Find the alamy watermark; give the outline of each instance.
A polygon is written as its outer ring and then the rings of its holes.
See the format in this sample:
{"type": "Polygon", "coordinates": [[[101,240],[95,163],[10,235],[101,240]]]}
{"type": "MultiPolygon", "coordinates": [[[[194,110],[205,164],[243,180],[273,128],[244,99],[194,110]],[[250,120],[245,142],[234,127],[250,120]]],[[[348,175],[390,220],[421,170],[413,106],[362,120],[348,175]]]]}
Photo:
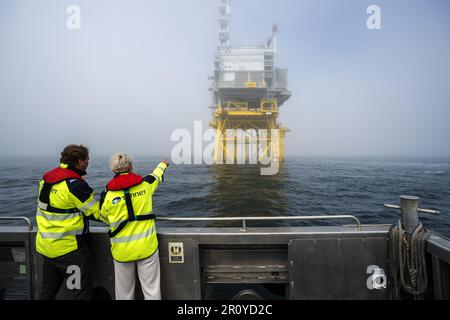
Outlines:
{"type": "Polygon", "coordinates": [[[66,12],[68,15],[66,23],[66,26],[68,30],[80,30],[81,28],[81,10],[79,6],[77,5],[69,5],[66,10],[66,12]]]}
{"type": "Polygon", "coordinates": [[[195,121],[193,135],[189,130],[181,128],[174,130],[171,136],[171,141],[178,142],[172,149],[171,154],[171,161],[175,164],[205,164],[210,165],[215,164],[219,165],[244,164],[261,164],[261,175],[276,175],[279,171],[280,153],[279,155],[280,135],[280,129],[250,129],[246,130],[240,129],[226,129],[225,134],[215,129],[210,128],[204,131],[202,121],[195,121]]]}
{"type": "Polygon", "coordinates": [[[387,286],[387,278],[385,273],[383,269],[376,265],[372,265],[367,268],[366,273],[371,274],[368,278],[366,282],[367,288],[370,290],[376,290],[385,289],[387,286]]]}
{"type": "MultiPolygon", "coordinates": [[[[68,15],[67,19],[66,24],[67,29],[72,30],[81,30],[81,11],[80,6],[73,4],[66,7],[66,12],[68,15]]],[[[369,16],[366,21],[366,25],[369,30],[381,30],[381,8],[377,5],[373,4],[368,6],[366,12],[369,16]]]]}
{"type": "Polygon", "coordinates": [[[381,28],[381,10],[379,6],[375,5],[370,5],[367,9],[366,13],[370,15],[367,19],[366,24],[368,29],[371,30],[380,30],[381,28]]]}
{"type": "Polygon", "coordinates": [[[69,265],[67,269],[66,273],[70,275],[71,276],[68,276],[66,281],[66,285],[69,290],[80,290],[81,288],[81,270],[79,266],[77,265],[69,265]]]}

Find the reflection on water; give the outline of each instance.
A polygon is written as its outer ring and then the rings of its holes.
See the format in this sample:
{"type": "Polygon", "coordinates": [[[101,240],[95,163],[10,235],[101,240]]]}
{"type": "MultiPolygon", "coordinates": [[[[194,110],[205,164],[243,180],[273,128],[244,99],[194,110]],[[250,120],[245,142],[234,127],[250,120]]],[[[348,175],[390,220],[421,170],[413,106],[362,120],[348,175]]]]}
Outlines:
{"type": "MultiPolygon", "coordinates": [[[[272,176],[262,176],[260,170],[260,166],[254,165],[216,165],[211,167],[212,182],[212,187],[208,197],[214,204],[213,216],[218,217],[256,217],[279,216],[285,216],[287,212],[286,185],[286,170],[281,163],[279,174],[272,176]]],[[[248,225],[255,226],[267,225],[267,222],[248,222],[248,225]]],[[[224,222],[215,222],[210,224],[212,226],[222,226],[231,224],[224,222]]],[[[240,224],[237,222],[230,223],[234,225],[240,224]]],[[[276,223],[269,222],[270,226],[276,223]]]]}

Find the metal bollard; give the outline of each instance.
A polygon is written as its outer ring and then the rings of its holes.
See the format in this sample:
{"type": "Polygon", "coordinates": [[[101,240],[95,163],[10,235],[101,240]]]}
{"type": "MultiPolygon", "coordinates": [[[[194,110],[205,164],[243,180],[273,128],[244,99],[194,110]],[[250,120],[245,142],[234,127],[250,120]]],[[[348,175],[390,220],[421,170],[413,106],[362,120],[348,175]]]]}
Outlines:
{"type": "Polygon", "coordinates": [[[401,223],[403,228],[408,236],[412,235],[412,234],[420,223],[419,218],[419,213],[425,213],[437,215],[441,212],[435,210],[425,209],[419,208],[419,204],[420,198],[415,196],[401,196],[401,206],[392,205],[386,204],[384,206],[391,209],[401,209],[401,223]]]}
{"type": "Polygon", "coordinates": [[[400,196],[401,202],[400,208],[401,210],[401,222],[404,229],[407,235],[411,235],[419,224],[419,204],[420,198],[415,196],[400,196]]]}

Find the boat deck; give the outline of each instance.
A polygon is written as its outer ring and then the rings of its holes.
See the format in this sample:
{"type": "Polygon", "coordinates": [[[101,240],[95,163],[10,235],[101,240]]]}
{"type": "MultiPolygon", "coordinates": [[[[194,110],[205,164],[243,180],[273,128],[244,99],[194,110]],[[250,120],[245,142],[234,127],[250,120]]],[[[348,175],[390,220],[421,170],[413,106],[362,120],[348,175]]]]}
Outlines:
{"type": "MultiPolygon", "coordinates": [[[[390,261],[391,241],[389,235],[390,225],[344,225],[332,226],[254,228],[186,227],[158,227],[159,250],[161,269],[161,287],[163,299],[177,300],[282,299],[392,299],[392,282],[390,261]],[[378,280],[372,282],[377,274],[378,280]]],[[[41,257],[35,250],[36,228],[16,226],[1,226],[0,231],[0,299],[36,299],[41,279],[41,257]]],[[[426,243],[426,256],[429,285],[425,295],[425,299],[450,299],[450,241],[436,234],[431,234],[426,243]]],[[[106,227],[92,227],[89,245],[91,250],[95,299],[114,299],[114,269],[106,227]]],[[[65,299],[64,285],[57,298],[65,299]]],[[[137,280],[137,299],[142,298],[137,280]]]]}

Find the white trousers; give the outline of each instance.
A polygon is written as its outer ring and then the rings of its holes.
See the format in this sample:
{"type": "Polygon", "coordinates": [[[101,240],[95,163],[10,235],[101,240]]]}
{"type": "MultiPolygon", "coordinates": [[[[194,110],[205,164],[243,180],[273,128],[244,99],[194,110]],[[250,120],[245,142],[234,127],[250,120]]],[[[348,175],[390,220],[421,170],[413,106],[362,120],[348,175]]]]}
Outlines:
{"type": "Polygon", "coordinates": [[[144,297],[145,300],[161,300],[160,279],[160,272],[159,253],[158,249],[151,257],[141,260],[133,262],[128,262],[126,263],[114,261],[115,277],[115,290],[116,300],[134,300],[135,294],[135,280],[136,282],[135,272],[137,267],[138,274],[144,297]]]}

